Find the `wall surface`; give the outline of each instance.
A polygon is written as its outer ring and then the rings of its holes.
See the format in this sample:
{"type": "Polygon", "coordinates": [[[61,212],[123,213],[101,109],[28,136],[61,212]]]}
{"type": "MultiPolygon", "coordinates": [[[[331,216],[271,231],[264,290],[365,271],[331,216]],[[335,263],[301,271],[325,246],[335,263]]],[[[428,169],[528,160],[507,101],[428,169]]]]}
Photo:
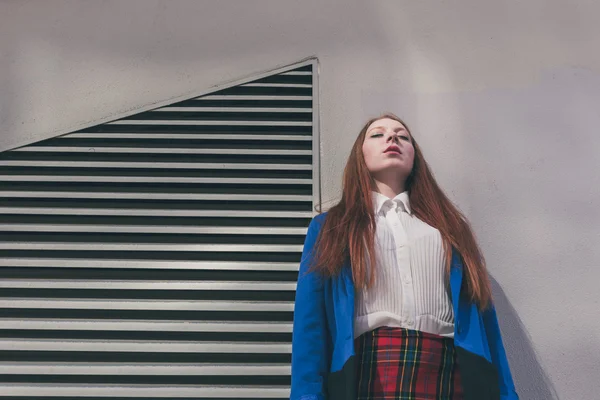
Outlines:
{"type": "Polygon", "coordinates": [[[320,64],[321,159],[323,198],[329,205],[339,194],[343,166],[355,136],[366,119],[387,109],[401,115],[410,125],[441,185],[470,219],[487,257],[508,354],[521,399],[596,399],[600,367],[600,329],[598,284],[600,277],[600,136],[596,133],[600,122],[600,23],[600,2],[589,0],[421,2],[407,1],[210,1],[110,0],[91,2],[59,0],[31,1],[0,1],[0,152],[209,91],[213,87],[316,55],[320,64]]]}

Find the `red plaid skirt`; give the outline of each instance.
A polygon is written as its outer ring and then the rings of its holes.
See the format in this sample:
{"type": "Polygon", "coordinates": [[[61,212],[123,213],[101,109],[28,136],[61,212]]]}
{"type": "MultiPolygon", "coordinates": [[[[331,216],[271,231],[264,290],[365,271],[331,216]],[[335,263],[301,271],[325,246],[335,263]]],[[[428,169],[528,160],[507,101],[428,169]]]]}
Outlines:
{"type": "Polygon", "coordinates": [[[418,331],[401,328],[382,327],[366,333],[355,339],[355,345],[358,368],[357,373],[357,400],[422,400],[427,399],[442,400],[463,400],[463,395],[459,370],[457,365],[453,339],[418,331]]]}

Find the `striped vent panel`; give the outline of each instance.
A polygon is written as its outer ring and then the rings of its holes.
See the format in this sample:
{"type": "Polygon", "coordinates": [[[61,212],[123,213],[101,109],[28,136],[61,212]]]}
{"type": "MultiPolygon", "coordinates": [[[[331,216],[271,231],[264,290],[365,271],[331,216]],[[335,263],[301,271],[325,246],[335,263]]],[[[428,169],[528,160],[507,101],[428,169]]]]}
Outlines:
{"type": "Polygon", "coordinates": [[[118,399],[141,398],[166,399],[284,399],[289,397],[292,319],[295,287],[304,238],[318,195],[318,150],[315,117],[315,61],[310,61],[253,81],[0,154],[0,399],[118,399]]]}

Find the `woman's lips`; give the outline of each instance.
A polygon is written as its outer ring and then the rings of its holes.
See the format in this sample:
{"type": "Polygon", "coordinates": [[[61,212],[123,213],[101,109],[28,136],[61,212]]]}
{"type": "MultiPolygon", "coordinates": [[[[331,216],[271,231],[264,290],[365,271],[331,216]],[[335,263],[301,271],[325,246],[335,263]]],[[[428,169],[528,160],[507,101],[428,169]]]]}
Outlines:
{"type": "Polygon", "coordinates": [[[394,145],[390,146],[383,152],[386,153],[391,153],[402,154],[400,149],[398,146],[394,145]]]}

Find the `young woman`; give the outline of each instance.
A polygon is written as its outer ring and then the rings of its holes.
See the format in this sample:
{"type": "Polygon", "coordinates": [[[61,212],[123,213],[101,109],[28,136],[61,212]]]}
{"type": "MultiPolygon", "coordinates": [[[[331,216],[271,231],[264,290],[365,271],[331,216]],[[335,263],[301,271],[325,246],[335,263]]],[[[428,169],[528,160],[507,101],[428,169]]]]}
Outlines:
{"type": "Polygon", "coordinates": [[[490,399],[518,400],[507,360],[491,296],[490,284],[483,257],[467,220],[445,195],[436,182],[414,138],[404,122],[394,114],[385,114],[367,122],[354,144],[344,172],[342,197],[339,203],[313,219],[308,229],[298,278],[293,327],[291,400],[444,399],[486,400],[490,399]]]}

